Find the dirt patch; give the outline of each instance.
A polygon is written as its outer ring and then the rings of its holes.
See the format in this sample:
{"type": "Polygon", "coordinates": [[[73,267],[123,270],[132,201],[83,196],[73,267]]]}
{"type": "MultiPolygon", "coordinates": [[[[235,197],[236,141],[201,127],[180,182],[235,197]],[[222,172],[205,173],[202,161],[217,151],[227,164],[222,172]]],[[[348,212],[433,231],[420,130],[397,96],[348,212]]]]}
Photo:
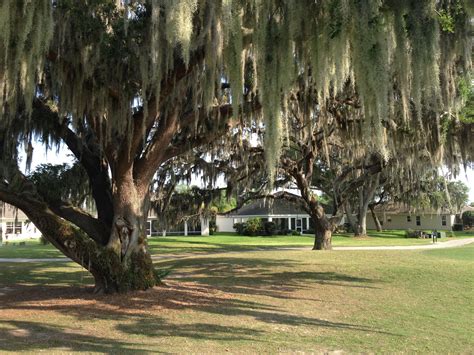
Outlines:
{"type": "Polygon", "coordinates": [[[52,312],[62,312],[82,318],[128,315],[149,315],[155,313],[162,313],[166,310],[209,307],[232,299],[231,295],[225,292],[191,282],[174,281],[170,280],[164,284],[146,291],[137,291],[122,295],[93,295],[91,288],[46,286],[42,287],[21,285],[10,287],[7,293],[0,296],[0,310],[3,319],[18,319],[21,311],[52,312]]]}

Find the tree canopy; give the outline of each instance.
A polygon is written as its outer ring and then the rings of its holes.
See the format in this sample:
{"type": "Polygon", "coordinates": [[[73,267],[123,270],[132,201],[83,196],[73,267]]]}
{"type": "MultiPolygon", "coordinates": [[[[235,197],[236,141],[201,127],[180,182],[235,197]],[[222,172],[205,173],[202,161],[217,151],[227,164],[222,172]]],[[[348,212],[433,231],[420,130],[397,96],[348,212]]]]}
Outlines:
{"type": "MultiPolygon", "coordinates": [[[[363,152],[376,153],[385,162],[396,156],[401,146],[407,172],[415,171],[428,161],[454,167],[473,158],[472,125],[461,126],[457,115],[467,97],[462,89],[470,80],[472,46],[467,1],[350,0],[84,0],[3,0],[0,15],[0,198],[22,209],[56,247],[89,270],[95,277],[98,292],[114,292],[153,286],[156,281],[144,236],[144,225],[157,172],[161,167],[182,157],[192,157],[197,147],[213,156],[219,141],[228,151],[250,153],[239,134],[249,122],[265,130],[264,151],[268,174],[272,182],[288,130],[288,114],[296,102],[304,108],[304,126],[311,132],[315,124],[326,129],[330,123],[326,118],[341,97],[357,102],[357,116],[332,114],[339,142],[354,151],[348,156],[355,161],[363,152]],[[27,177],[18,169],[18,148],[22,142],[30,161],[34,139],[39,139],[48,146],[64,143],[74,155],[84,174],[79,194],[89,189],[96,206],[97,217],[72,204],[78,201],[67,188],[59,189],[56,196],[44,189],[44,182],[68,171],[46,169],[27,177]],[[221,139],[229,131],[235,139],[221,139]],[[420,153],[427,159],[418,159],[420,153]]],[[[215,174],[207,165],[206,173],[215,174]]]]}

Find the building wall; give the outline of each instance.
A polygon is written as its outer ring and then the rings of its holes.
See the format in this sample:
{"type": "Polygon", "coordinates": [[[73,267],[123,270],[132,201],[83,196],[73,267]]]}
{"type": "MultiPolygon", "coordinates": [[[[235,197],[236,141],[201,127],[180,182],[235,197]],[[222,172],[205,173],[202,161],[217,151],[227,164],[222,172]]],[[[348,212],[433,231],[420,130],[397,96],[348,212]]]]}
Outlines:
{"type": "Polygon", "coordinates": [[[310,229],[310,219],[309,215],[305,214],[294,215],[269,215],[243,216],[221,215],[216,215],[216,225],[219,232],[235,232],[233,225],[236,223],[241,223],[245,222],[249,219],[254,218],[258,218],[265,219],[271,221],[274,219],[288,219],[288,229],[295,230],[306,230],[310,229]],[[295,224],[293,227],[291,219],[301,219],[302,223],[300,227],[297,226],[295,220],[295,224]]]}
{"type": "Polygon", "coordinates": [[[217,230],[220,232],[236,232],[233,228],[234,222],[233,218],[230,218],[226,216],[217,215],[216,218],[216,222],[217,230]]]}
{"type": "MultiPolygon", "coordinates": [[[[454,223],[455,215],[419,214],[388,214],[378,213],[377,216],[383,224],[383,229],[407,229],[420,230],[424,229],[433,230],[431,229],[440,230],[451,230],[454,223]],[[420,225],[417,225],[417,216],[419,217],[420,225]],[[441,222],[445,217],[446,225],[441,222]]],[[[376,227],[371,214],[367,213],[367,229],[375,229],[376,227]]]]}
{"type": "Polygon", "coordinates": [[[25,214],[20,210],[6,203],[0,202],[0,234],[2,242],[13,241],[28,238],[40,238],[41,233],[32,222],[30,222],[25,214]]]}

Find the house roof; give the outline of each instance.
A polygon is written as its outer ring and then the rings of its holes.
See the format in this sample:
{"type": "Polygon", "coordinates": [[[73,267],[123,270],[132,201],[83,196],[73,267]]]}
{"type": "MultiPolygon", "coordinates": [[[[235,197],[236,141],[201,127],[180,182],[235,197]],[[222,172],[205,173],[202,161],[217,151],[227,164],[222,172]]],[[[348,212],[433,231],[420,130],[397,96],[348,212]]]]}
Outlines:
{"type": "Polygon", "coordinates": [[[446,209],[437,210],[428,208],[429,209],[423,208],[416,208],[407,204],[399,202],[391,202],[375,206],[375,212],[381,213],[392,214],[450,214],[456,214],[451,211],[446,209]]]}
{"type": "Polygon", "coordinates": [[[262,199],[264,198],[258,199],[248,204],[247,204],[236,210],[231,211],[226,215],[231,216],[254,216],[277,215],[296,215],[307,214],[299,204],[285,198],[285,194],[294,197],[299,197],[287,192],[279,192],[275,194],[274,193],[273,198],[262,199]]]}

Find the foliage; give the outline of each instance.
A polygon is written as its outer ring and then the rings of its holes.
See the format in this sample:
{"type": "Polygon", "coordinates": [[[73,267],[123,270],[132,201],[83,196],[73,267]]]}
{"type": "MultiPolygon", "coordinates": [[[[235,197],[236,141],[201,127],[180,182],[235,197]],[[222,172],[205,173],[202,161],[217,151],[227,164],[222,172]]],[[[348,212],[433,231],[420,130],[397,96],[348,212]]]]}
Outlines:
{"type": "Polygon", "coordinates": [[[267,221],[263,223],[263,228],[265,235],[270,236],[274,235],[277,231],[277,227],[275,223],[271,221],[267,221]]]}
{"type": "Polygon", "coordinates": [[[253,236],[258,235],[261,231],[262,233],[263,227],[262,220],[259,218],[250,218],[245,222],[244,235],[248,235],[253,236]]]}
{"type": "Polygon", "coordinates": [[[56,165],[48,164],[42,164],[38,166],[34,172],[30,174],[30,178],[44,198],[51,201],[56,201],[60,200],[67,201],[77,206],[82,206],[90,196],[91,192],[89,186],[87,174],[80,164],[75,163],[71,166],[67,164],[56,165]]]}
{"type": "Polygon", "coordinates": [[[459,213],[468,201],[468,196],[469,188],[463,182],[457,181],[450,181],[443,177],[435,174],[426,174],[423,178],[416,182],[412,187],[393,196],[394,200],[403,202],[416,209],[442,211],[453,213],[459,213]]]}
{"type": "Polygon", "coordinates": [[[405,231],[405,237],[408,238],[418,238],[420,235],[420,231],[416,231],[411,229],[409,229],[405,231]]]}
{"type": "MultiPolygon", "coordinates": [[[[263,222],[260,218],[249,218],[246,222],[240,223],[235,223],[233,227],[239,235],[252,236],[259,235],[272,236],[277,232],[277,228],[274,222],[267,221],[263,222]]],[[[284,232],[282,231],[278,231],[279,233],[284,232]]]]}
{"type": "Polygon", "coordinates": [[[217,198],[214,198],[211,204],[211,207],[215,207],[217,211],[217,213],[225,213],[235,208],[236,208],[237,204],[236,198],[232,196],[228,197],[227,198],[225,191],[220,191],[217,198]]]}
{"type": "MultiPolygon", "coordinates": [[[[246,162],[255,147],[241,136],[265,130],[263,150],[267,171],[271,186],[277,171],[289,111],[303,107],[305,133],[324,137],[304,158],[321,151],[328,157],[328,146],[341,146],[349,163],[359,161],[360,157],[375,152],[381,162],[399,154],[405,162],[406,176],[424,169],[426,164],[456,166],[473,158],[468,131],[455,118],[460,106],[457,84],[471,69],[469,17],[459,1],[363,0],[359,1],[269,0],[139,0],[127,1],[97,0],[84,2],[69,0],[3,0],[0,11],[0,191],[2,198],[22,208],[44,228],[60,224],[46,235],[66,254],[89,253],[110,263],[123,277],[110,272],[117,289],[144,288],[154,284],[143,235],[144,221],[152,205],[167,224],[177,222],[189,214],[210,213],[208,191],[172,193],[181,176],[188,180],[193,172],[205,172],[208,183],[215,183],[218,169],[212,163],[221,142],[228,157],[231,151],[245,163],[242,174],[252,174],[257,168],[246,162]],[[18,149],[23,144],[30,162],[34,138],[39,138],[47,148],[65,143],[82,168],[50,166],[26,177],[19,169],[18,149]],[[80,210],[84,194],[91,192],[98,215],[91,215],[80,210]],[[441,31],[438,12],[454,24],[454,33],[441,31]],[[356,113],[342,117],[337,112],[348,100],[356,113]],[[84,237],[94,246],[82,251],[70,246],[83,246],[84,237]],[[182,165],[197,162],[181,174],[174,174],[182,165]],[[99,253],[104,246],[115,258],[99,253]],[[220,139],[230,131],[236,139],[220,139]],[[143,252],[143,258],[132,260],[137,251],[143,252]],[[335,140],[328,142],[329,131],[335,132],[335,140]],[[195,151],[204,146],[201,156],[195,151]]],[[[301,148],[295,140],[288,148],[301,148]]],[[[92,267],[81,258],[83,267],[92,267]]]]}
{"type": "Polygon", "coordinates": [[[244,231],[246,226],[245,227],[245,223],[235,223],[233,226],[234,229],[236,230],[237,234],[242,235],[244,235],[244,231]]]}
{"type": "Polygon", "coordinates": [[[261,96],[262,114],[266,127],[265,150],[271,177],[278,158],[282,140],[284,101],[298,77],[303,75],[314,83],[318,101],[323,108],[332,91],[339,94],[348,81],[359,93],[364,118],[363,131],[364,137],[375,136],[373,147],[385,152],[384,121],[392,120],[414,128],[425,106],[439,111],[441,101],[446,108],[452,106],[456,92],[440,86],[453,82],[457,72],[465,75],[471,60],[464,55],[469,42],[466,33],[469,19],[463,6],[458,0],[413,2],[404,0],[400,2],[368,0],[357,2],[339,0],[323,2],[304,1],[257,1],[229,0],[218,2],[203,0],[156,0],[151,2],[98,0],[84,5],[73,1],[59,0],[54,8],[49,0],[36,1],[34,7],[25,1],[8,0],[4,2],[0,24],[2,47],[6,55],[1,64],[5,68],[3,84],[9,93],[1,104],[4,111],[7,106],[14,112],[19,105],[16,99],[21,96],[30,107],[36,83],[42,82],[44,93],[51,91],[51,97],[57,97],[59,113],[70,115],[78,127],[86,115],[106,122],[104,139],[128,131],[132,119],[130,103],[137,99],[143,102],[144,113],[155,108],[157,98],[165,96],[164,104],[178,98],[162,91],[168,75],[181,63],[190,69],[200,55],[205,57],[199,71],[195,71],[188,86],[193,110],[197,111],[201,107],[209,112],[215,103],[215,91],[224,76],[232,82],[230,92],[235,110],[244,100],[245,94],[258,91],[261,96]],[[60,55],[49,60],[47,77],[42,76],[46,51],[51,44],[60,55]],[[243,87],[246,69],[252,71],[255,87],[243,87]],[[415,117],[410,121],[409,98],[413,98],[415,117]],[[17,26],[24,16],[27,20],[25,26],[17,26]],[[443,44],[450,41],[457,42],[456,46],[443,44]],[[243,65],[249,59],[252,66],[243,65]],[[11,30],[21,27],[22,31],[11,30]]]}
{"type": "Polygon", "coordinates": [[[210,235],[214,235],[218,230],[218,228],[216,224],[216,221],[213,219],[209,221],[209,233],[210,235]]]}
{"type": "Polygon", "coordinates": [[[472,228],[474,225],[474,211],[467,211],[463,213],[462,216],[463,225],[468,228],[472,228]]]}

